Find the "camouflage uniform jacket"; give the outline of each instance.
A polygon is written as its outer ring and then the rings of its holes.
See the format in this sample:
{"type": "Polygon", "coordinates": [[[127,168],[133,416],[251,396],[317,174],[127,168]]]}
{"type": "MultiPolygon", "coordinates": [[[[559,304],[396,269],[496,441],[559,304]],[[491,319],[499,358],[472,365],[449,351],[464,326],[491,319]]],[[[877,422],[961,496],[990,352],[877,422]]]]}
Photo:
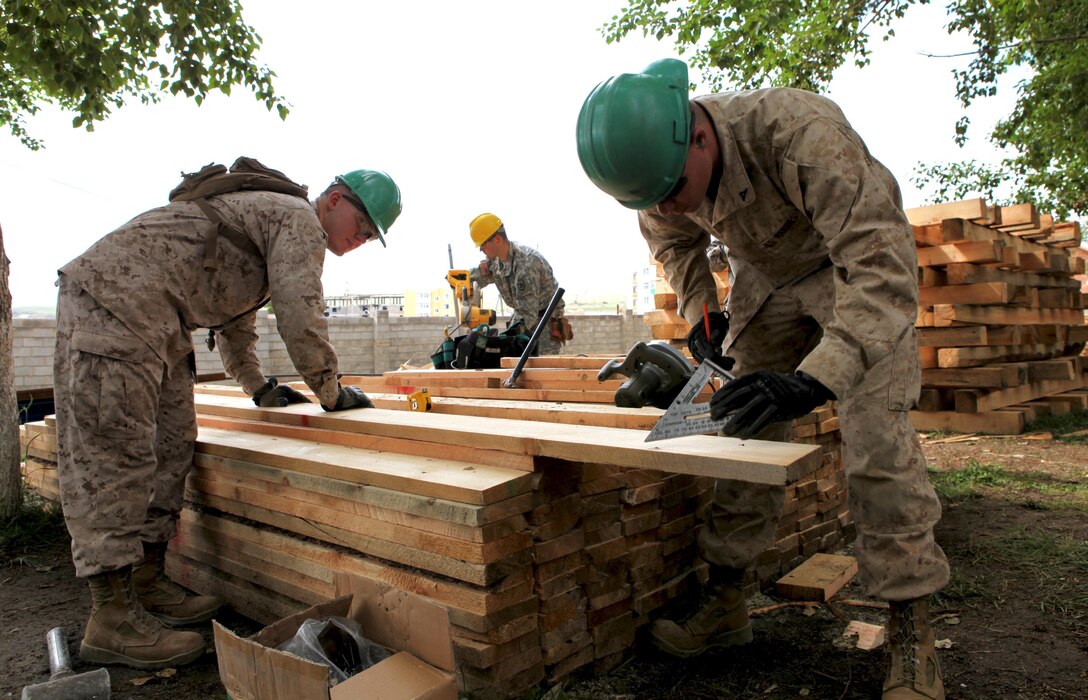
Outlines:
{"type": "MultiPolygon", "coordinates": [[[[550,265],[540,253],[532,248],[510,241],[511,252],[509,260],[489,259],[488,274],[482,274],[478,266],[470,271],[470,278],[482,287],[495,283],[503,302],[512,309],[511,326],[524,319],[529,331],[533,330],[558,287],[557,282],[550,265]]],[[[565,303],[560,301],[553,315],[557,317],[563,314],[565,303]]]]}
{"type": "Polygon", "coordinates": [[[681,313],[691,323],[701,317],[703,303],[717,310],[715,287],[705,251],[712,235],[727,246],[734,283],[730,291],[731,336],[736,336],[774,290],[784,288],[831,265],[834,281],[833,320],[825,326],[818,346],[801,362],[799,369],[819,379],[842,399],[859,383],[866,371],[894,349],[897,341],[914,325],[917,311],[916,253],[911,229],[903,212],[900,191],[892,174],[872,156],[837,106],[825,97],[794,89],[776,88],[696,97],[713,121],[722,156],[722,174],[714,199],[707,198],[696,212],[665,217],[653,209],[639,212],[640,227],[654,257],[663,264],[668,280],[679,296],[681,313]]]}
{"type": "Polygon", "coordinates": [[[255,328],[256,313],[270,298],[275,311],[277,327],[297,371],[324,404],[336,403],[338,361],[329,341],[321,280],[327,238],[312,205],[299,197],[264,191],[231,193],[209,199],[224,222],[243,232],[255,243],[263,258],[244,252],[221,235],[218,244],[218,270],[206,271],[203,267],[206,233],[210,224],[194,202],[177,202],[143,213],[107,235],[58,271],[80,286],[146,344],[170,367],[192,350],[192,331],[201,328],[215,329],[224,366],[246,391],[252,394],[265,381],[255,349],[258,338],[255,328]]]}

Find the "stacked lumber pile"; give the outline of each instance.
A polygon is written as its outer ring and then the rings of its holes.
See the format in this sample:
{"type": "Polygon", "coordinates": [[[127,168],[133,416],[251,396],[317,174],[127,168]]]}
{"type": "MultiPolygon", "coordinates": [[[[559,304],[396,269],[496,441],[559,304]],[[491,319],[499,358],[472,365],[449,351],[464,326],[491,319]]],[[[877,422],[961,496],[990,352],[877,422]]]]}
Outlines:
{"type": "MultiPolygon", "coordinates": [[[[656,278],[654,284],[654,294],[655,310],[643,313],[643,321],[650,329],[652,339],[673,340],[684,340],[690,329],[690,325],[679,312],[677,295],[665,277],[663,265],[658,261],[650,259],[656,270],[656,278]]],[[[729,272],[727,268],[713,273],[717,289],[720,308],[724,308],[729,289],[729,272]]]]}
{"type": "MultiPolygon", "coordinates": [[[[332,596],[335,571],[370,577],[435,600],[449,609],[461,690],[479,698],[519,697],[543,682],[557,683],[576,671],[604,672],[620,664],[642,626],[661,614],[669,601],[696,594],[707,573],[695,558],[696,513],[711,501],[714,477],[786,485],[786,502],[779,539],[760,559],[750,585],[765,588],[814,551],[834,551],[852,536],[838,445],[837,420],[828,406],[796,422],[794,433],[809,444],[765,443],[699,436],[646,444],[643,439],[662,412],[657,409],[625,409],[587,399],[600,390],[595,372],[608,358],[548,357],[529,360],[520,390],[495,388],[510,371],[397,371],[378,377],[343,377],[342,382],[362,385],[377,406],[374,410],[326,413],[314,404],[260,410],[234,386],[201,385],[196,396],[200,431],[178,536],[172,541],[168,569],[180,583],[200,592],[219,595],[252,618],[267,623],[332,596]],[[433,396],[431,413],[410,412],[405,395],[422,386],[433,396]]],[[[26,480],[46,496],[57,497],[52,418],[25,426],[26,480]]]]}
{"type": "Polygon", "coordinates": [[[919,338],[923,392],[919,410],[911,414],[916,429],[1007,434],[1021,433],[1025,424],[1039,416],[1088,407],[1088,365],[1080,355],[1088,338],[1081,283],[1075,276],[1084,274],[1084,258],[1075,253],[1082,237],[1077,222],[1053,222],[1052,217],[1039,215],[1031,204],[997,207],[977,199],[907,210],[918,248],[919,274],[919,338]]]}

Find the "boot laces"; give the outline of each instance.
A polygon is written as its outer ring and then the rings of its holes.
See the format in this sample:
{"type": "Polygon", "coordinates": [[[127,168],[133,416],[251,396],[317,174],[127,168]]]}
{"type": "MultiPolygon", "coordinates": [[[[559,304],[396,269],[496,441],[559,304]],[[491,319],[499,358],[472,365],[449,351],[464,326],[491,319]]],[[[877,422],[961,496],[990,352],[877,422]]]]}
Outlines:
{"type": "Polygon", "coordinates": [[[150,636],[162,629],[161,623],[151,615],[146,610],[138,600],[137,596],[133,588],[129,586],[126,592],[126,603],[133,616],[134,626],[143,634],[150,636]]]}
{"type": "Polygon", "coordinates": [[[902,667],[904,679],[913,685],[916,679],[918,657],[917,656],[918,632],[915,622],[913,606],[906,606],[899,614],[899,624],[894,631],[893,642],[903,655],[902,667]]]}

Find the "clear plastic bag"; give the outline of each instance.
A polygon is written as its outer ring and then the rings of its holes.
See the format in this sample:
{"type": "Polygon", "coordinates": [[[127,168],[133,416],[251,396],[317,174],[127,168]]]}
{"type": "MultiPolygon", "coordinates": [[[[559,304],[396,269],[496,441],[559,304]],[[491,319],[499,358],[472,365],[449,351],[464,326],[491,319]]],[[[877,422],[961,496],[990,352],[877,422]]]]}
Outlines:
{"type": "Polygon", "coordinates": [[[380,645],[365,638],[357,622],[349,618],[337,616],[311,618],[303,622],[294,636],[280,644],[277,649],[317,663],[326,664],[330,669],[330,686],[337,684],[390,656],[390,652],[380,645]]]}

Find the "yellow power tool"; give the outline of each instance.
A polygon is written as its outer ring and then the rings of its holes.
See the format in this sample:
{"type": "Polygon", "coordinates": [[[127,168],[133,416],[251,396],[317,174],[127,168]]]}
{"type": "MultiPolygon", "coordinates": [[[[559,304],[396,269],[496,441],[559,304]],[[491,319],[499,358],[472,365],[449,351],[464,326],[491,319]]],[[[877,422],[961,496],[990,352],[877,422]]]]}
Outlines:
{"type": "Polygon", "coordinates": [[[466,269],[453,269],[452,245],[448,245],[448,250],[450,269],[447,275],[447,280],[454,292],[455,310],[458,323],[453,329],[447,329],[446,333],[447,337],[451,336],[451,331],[465,324],[470,331],[482,324],[493,325],[497,319],[494,310],[479,308],[481,296],[479,286],[471,281],[470,271],[466,269]]]}

